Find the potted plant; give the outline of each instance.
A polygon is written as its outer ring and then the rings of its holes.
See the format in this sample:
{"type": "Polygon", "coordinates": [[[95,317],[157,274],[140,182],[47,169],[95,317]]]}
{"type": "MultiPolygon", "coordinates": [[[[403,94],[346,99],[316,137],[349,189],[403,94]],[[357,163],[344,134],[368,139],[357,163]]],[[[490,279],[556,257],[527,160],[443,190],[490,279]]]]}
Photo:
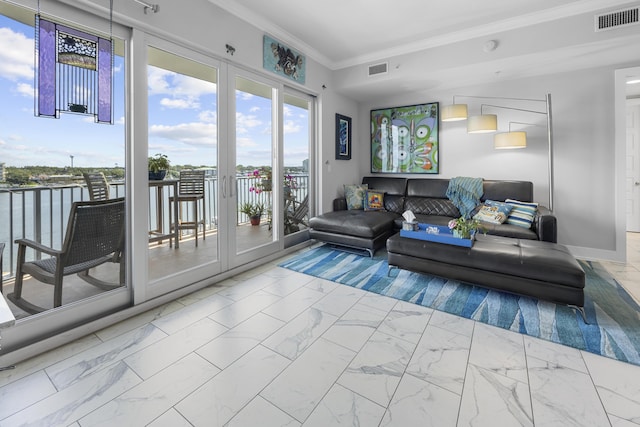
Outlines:
{"type": "Polygon", "coordinates": [[[465,239],[471,238],[472,234],[477,231],[482,229],[479,221],[475,219],[469,218],[460,217],[455,219],[450,220],[448,224],[448,228],[453,232],[454,237],[465,239]]]}
{"type": "Polygon", "coordinates": [[[240,211],[249,217],[251,225],[259,225],[260,223],[261,216],[265,209],[265,205],[262,203],[253,203],[245,202],[241,207],[240,211]]]}
{"type": "Polygon", "coordinates": [[[163,180],[165,177],[170,165],[167,155],[162,154],[158,153],[158,154],[148,158],[148,162],[149,180],[163,180]]]}

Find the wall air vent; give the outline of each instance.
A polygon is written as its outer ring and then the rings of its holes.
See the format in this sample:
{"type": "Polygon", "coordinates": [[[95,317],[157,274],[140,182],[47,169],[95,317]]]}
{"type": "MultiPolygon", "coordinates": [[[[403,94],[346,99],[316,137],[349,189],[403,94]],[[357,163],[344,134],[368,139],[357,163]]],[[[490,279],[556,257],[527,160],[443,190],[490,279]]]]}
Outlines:
{"type": "Polygon", "coordinates": [[[604,14],[596,15],[595,18],[595,32],[603,31],[630,25],[639,24],[639,7],[629,9],[621,10],[604,14]]]}
{"type": "Polygon", "coordinates": [[[370,65],[368,68],[368,76],[372,76],[389,73],[388,72],[388,62],[383,62],[385,63],[374,64],[376,65],[370,65]]]}

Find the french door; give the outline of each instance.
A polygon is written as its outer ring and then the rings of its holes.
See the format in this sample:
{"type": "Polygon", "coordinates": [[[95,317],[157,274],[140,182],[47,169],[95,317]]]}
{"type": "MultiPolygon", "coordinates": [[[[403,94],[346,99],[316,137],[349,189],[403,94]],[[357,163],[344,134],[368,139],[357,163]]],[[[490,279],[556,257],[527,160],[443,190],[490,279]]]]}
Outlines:
{"type": "Polygon", "coordinates": [[[142,175],[143,183],[138,185],[141,193],[148,194],[148,201],[143,197],[136,199],[140,208],[147,208],[147,230],[141,238],[147,240],[147,286],[143,295],[138,294],[137,302],[157,296],[213,276],[223,270],[224,247],[219,230],[225,217],[221,212],[219,168],[219,85],[220,64],[211,58],[159,39],[148,37],[146,51],[147,110],[148,124],[146,129],[148,148],[145,157],[165,156],[170,164],[165,178],[153,177],[150,173],[142,175]],[[193,176],[202,177],[202,184],[192,182],[193,176]],[[194,194],[183,194],[191,190],[194,194]]]}
{"type": "Polygon", "coordinates": [[[279,144],[282,131],[280,126],[282,111],[280,96],[281,90],[277,85],[263,77],[229,66],[227,80],[229,91],[227,95],[228,109],[225,177],[227,181],[226,191],[222,191],[223,203],[227,206],[228,223],[226,229],[229,234],[227,268],[236,267],[273,253],[282,248],[282,231],[281,222],[282,210],[276,201],[280,199],[282,191],[281,167],[279,144]]]}

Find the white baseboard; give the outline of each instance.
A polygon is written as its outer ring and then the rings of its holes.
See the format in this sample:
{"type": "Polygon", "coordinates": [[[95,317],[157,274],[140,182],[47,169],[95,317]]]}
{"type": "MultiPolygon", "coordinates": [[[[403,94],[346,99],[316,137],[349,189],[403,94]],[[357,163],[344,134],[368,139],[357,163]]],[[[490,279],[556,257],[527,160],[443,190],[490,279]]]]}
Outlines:
{"type": "Polygon", "coordinates": [[[606,250],[583,247],[565,245],[573,256],[580,259],[600,261],[626,262],[625,256],[620,254],[616,251],[612,250],[606,250]]]}

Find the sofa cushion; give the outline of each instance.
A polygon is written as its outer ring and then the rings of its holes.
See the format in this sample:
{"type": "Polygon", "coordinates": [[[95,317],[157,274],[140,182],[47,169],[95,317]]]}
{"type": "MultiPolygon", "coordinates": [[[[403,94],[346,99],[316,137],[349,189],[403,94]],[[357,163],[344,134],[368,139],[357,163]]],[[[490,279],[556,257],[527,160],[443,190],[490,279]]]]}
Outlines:
{"type": "Polygon", "coordinates": [[[344,192],[348,210],[360,210],[364,209],[364,203],[365,193],[368,188],[367,183],[362,185],[344,185],[344,192]]]}
{"type": "Polygon", "coordinates": [[[347,210],[345,211],[336,211],[328,212],[310,219],[309,224],[310,228],[320,231],[354,236],[366,238],[374,238],[394,228],[394,220],[399,216],[393,212],[379,211],[347,210]]]}
{"type": "Polygon", "coordinates": [[[513,206],[513,208],[508,217],[507,223],[529,229],[531,227],[537,211],[538,203],[531,203],[510,199],[506,199],[505,202],[513,206]]]}
{"type": "Polygon", "coordinates": [[[364,211],[370,211],[383,210],[385,209],[384,202],[384,192],[368,189],[365,194],[364,205],[364,211]]]}

